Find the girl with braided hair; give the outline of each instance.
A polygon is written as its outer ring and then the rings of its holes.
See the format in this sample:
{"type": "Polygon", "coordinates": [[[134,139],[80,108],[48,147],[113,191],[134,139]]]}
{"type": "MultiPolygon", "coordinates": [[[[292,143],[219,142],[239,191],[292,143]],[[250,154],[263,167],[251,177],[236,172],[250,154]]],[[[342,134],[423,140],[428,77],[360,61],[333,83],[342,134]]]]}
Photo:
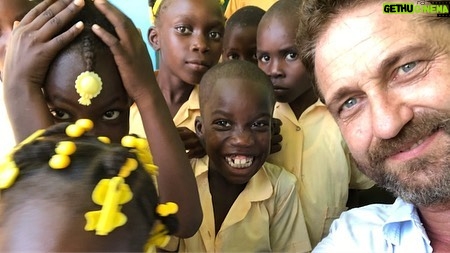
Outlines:
{"type": "MultiPolygon", "coordinates": [[[[170,113],[188,152],[189,157],[203,157],[205,153],[194,130],[195,119],[200,113],[198,99],[198,85],[201,78],[208,69],[218,63],[222,48],[222,40],[224,29],[224,19],[221,7],[220,0],[150,0],[149,4],[152,27],[148,30],[148,38],[151,45],[159,57],[159,68],[157,72],[157,80],[169,109],[170,113]]],[[[145,134],[141,117],[142,112],[134,104],[131,108],[130,127],[132,132],[141,135],[145,134]]]]}
{"type": "Polygon", "coordinates": [[[178,224],[173,214],[176,209],[176,204],[170,203],[160,205],[155,187],[148,171],[155,173],[155,166],[151,162],[151,155],[145,151],[146,140],[126,135],[122,140],[123,144],[109,143],[105,137],[99,138],[84,133],[93,126],[92,121],[81,118],[75,124],[61,123],[52,126],[45,130],[39,130],[27,140],[17,146],[0,166],[0,188],[2,195],[0,201],[0,252],[64,252],[68,251],[97,252],[142,252],[144,248],[153,246],[175,231],[178,224]],[[152,230],[157,232],[162,225],[161,233],[153,233],[152,239],[146,244],[152,230]]]}
{"type": "Polygon", "coordinates": [[[106,1],[102,0],[89,1],[79,0],[68,1],[45,0],[25,16],[13,31],[5,62],[4,84],[7,109],[18,143],[37,129],[43,129],[59,122],[74,122],[81,118],[91,119],[95,125],[91,133],[98,136],[107,136],[114,142],[120,142],[121,138],[129,132],[129,107],[133,101],[141,112],[146,135],[156,163],[160,169],[157,178],[160,199],[164,202],[172,201],[178,203],[180,211],[176,215],[181,225],[175,234],[183,238],[191,236],[196,232],[201,222],[202,216],[195,179],[182,143],[170,116],[169,111],[154,76],[151,60],[140,33],[128,17],[106,1]]]}

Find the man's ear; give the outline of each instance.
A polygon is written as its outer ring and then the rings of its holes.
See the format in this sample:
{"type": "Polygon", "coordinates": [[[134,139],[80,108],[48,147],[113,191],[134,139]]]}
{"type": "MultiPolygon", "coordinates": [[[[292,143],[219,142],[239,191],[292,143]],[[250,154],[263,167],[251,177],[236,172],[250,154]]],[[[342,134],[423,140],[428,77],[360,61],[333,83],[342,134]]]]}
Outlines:
{"type": "Polygon", "coordinates": [[[155,26],[151,26],[148,31],[148,40],[150,44],[155,51],[159,51],[160,49],[159,36],[157,28],[155,26]]]}
{"type": "Polygon", "coordinates": [[[203,124],[203,120],[201,116],[197,116],[195,120],[195,130],[197,135],[202,142],[203,140],[203,135],[204,131],[203,126],[204,128],[203,124]]]}

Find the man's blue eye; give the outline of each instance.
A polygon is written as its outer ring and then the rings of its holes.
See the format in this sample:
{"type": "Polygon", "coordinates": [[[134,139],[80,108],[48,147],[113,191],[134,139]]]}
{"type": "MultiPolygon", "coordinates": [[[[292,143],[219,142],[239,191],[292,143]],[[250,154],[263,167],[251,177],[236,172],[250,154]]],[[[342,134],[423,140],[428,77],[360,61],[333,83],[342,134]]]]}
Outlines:
{"type": "Polygon", "coordinates": [[[400,68],[404,73],[408,73],[409,72],[413,69],[414,69],[417,64],[417,62],[411,62],[409,63],[408,63],[400,67],[400,68]]]}
{"type": "Polygon", "coordinates": [[[354,98],[352,98],[348,99],[348,100],[344,102],[343,107],[348,108],[350,108],[354,106],[357,102],[358,101],[354,98]]]}

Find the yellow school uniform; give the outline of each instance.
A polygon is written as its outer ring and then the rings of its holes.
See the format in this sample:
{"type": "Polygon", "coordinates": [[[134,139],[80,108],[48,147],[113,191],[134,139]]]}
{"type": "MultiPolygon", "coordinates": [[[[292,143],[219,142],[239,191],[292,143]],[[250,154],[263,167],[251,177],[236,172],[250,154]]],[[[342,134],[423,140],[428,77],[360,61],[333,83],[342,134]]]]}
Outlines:
{"type": "Polygon", "coordinates": [[[242,7],[251,5],[252,6],[256,6],[266,11],[278,0],[229,0],[227,7],[224,14],[227,19],[235,12],[242,7]]]}
{"type": "MultiPolygon", "coordinates": [[[[173,120],[176,127],[186,127],[195,133],[195,121],[196,117],[200,115],[199,96],[199,86],[196,84],[188,99],[180,108],[174,117],[173,120]]],[[[130,133],[136,134],[142,137],[146,136],[141,116],[136,104],[133,104],[130,109],[130,133]]]]}
{"type": "Polygon", "coordinates": [[[349,189],[366,189],[373,186],[374,182],[361,173],[352,163],[349,154],[348,148],[341,135],[338,127],[325,105],[318,101],[304,111],[298,120],[288,103],[275,103],[274,117],[282,120],[281,133],[283,138],[281,151],[269,156],[268,161],[283,167],[295,175],[298,179],[298,187],[310,239],[313,247],[327,234],[332,221],[337,218],[346,208],[349,189]]]}
{"type": "Polygon", "coordinates": [[[297,192],[295,176],[283,169],[275,165],[267,163],[252,177],[245,188],[235,201],[229,211],[217,235],[215,235],[215,229],[214,214],[208,179],[208,157],[200,159],[192,159],[191,164],[194,170],[199,192],[204,218],[199,230],[194,236],[187,239],[179,239],[173,238],[167,249],[175,250],[179,244],[179,252],[307,252],[311,250],[301,205],[297,192]]]}

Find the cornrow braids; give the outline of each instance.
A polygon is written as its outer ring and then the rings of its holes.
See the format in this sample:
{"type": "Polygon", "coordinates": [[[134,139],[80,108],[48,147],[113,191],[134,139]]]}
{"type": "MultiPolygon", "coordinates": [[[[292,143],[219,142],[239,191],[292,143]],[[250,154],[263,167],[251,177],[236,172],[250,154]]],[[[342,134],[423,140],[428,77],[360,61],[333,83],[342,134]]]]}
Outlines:
{"type": "MultiPolygon", "coordinates": [[[[32,140],[18,146],[12,154],[12,158],[19,170],[19,175],[11,187],[1,190],[0,207],[0,222],[1,230],[0,234],[5,240],[0,240],[0,251],[11,249],[14,240],[23,235],[19,230],[24,226],[16,228],[17,220],[26,219],[29,214],[26,210],[32,205],[34,210],[47,207],[49,202],[68,211],[64,213],[74,222],[69,224],[76,227],[67,227],[62,231],[77,231],[91,235],[81,235],[96,240],[93,232],[89,232],[88,225],[84,218],[89,213],[97,212],[99,203],[95,202],[94,196],[104,196],[95,192],[103,180],[111,181],[119,177],[123,179],[133,197],[125,204],[119,204],[118,212],[124,214],[127,218],[124,224],[119,225],[117,229],[131,235],[123,243],[117,242],[126,248],[113,249],[120,251],[142,251],[148,239],[156,220],[160,220],[166,227],[165,234],[172,234],[176,232],[178,223],[173,213],[163,216],[157,213],[158,199],[156,188],[152,178],[145,167],[145,162],[139,156],[138,147],[128,147],[105,140],[88,134],[78,134],[76,130],[68,130],[71,126],[82,125],[79,120],[75,124],[67,123],[54,124],[32,140]],[[54,168],[50,161],[53,157],[62,152],[57,150],[61,143],[70,143],[77,148],[68,154],[70,162],[65,168],[54,168]],[[130,159],[137,162],[137,167],[126,165],[130,159]],[[126,167],[130,169],[129,174],[123,172],[126,167]]],[[[4,164],[0,164],[0,186],[5,178],[4,169],[4,164]]],[[[39,226],[47,223],[32,219],[28,227],[39,226]]],[[[81,251],[88,251],[96,247],[94,243],[87,243],[81,251]]],[[[64,250],[74,251],[73,245],[62,245],[64,250]]],[[[38,239],[28,238],[22,238],[32,245],[38,239]]],[[[95,248],[95,251],[109,251],[112,249],[95,248]]],[[[45,211],[48,216],[52,216],[52,209],[45,211]]]]}
{"type": "Polygon", "coordinates": [[[109,21],[94,5],[93,1],[86,1],[82,10],[78,13],[76,18],[72,19],[61,31],[65,31],[80,21],[83,21],[84,25],[83,31],[63,50],[59,54],[55,59],[73,52],[82,54],[84,58],[86,71],[90,71],[93,69],[95,62],[95,55],[101,52],[105,52],[112,55],[112,54],[108,46],[92,32],[92,25],[97,24],[113,35],[117,37],[114,26],[109,21]]]}

